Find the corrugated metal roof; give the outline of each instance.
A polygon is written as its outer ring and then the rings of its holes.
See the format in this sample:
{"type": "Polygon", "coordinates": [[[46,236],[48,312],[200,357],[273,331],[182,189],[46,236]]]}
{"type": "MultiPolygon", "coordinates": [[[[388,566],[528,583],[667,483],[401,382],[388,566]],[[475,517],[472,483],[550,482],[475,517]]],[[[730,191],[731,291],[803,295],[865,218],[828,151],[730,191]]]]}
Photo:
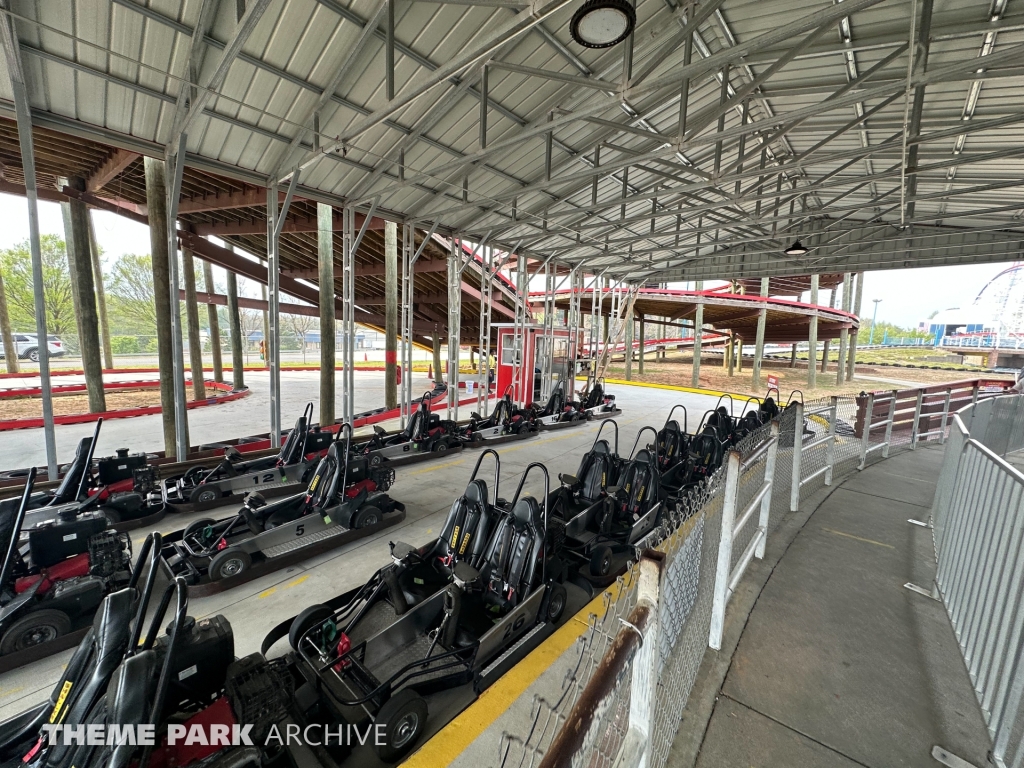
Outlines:
{"type": "MultiPolygon", "coordinates": [[[[188,133],[189,164],[249,183],[268,183],[301,163],[300,194],[365,207],[374,198],[384,214],[479,241],[490,232],[491,243],[526,254],[630,279],[696,279],[745,277],[1016,258],[1024,204],[1024,113],[1021,108],[1024,13],[1001,0],[989,4],[930,0],[700,0],[637,0],[637,26],[630,41],[606,50],[585,49],[570,39],[567,24],[578,2],[394,1],[394,101],[387,99],[387,31],[379,0],[271,0],[188,133]],[[481,146],[481,82],[487,66],[486,148],[481,146]],[[798,237],[812,249],[804,258],[786,257],[781,250],[798,237]],[[319,134],[310,116],[323,90],[341,74],[318,117],[319,134]],[[686,134],[680,138],[681,86],[687,75],[686,134]],[[684,66],[684,42],[693,31],[692,64],[684,66]],[[908,51],[917,51],[908,92],[908,51]],[[912,10],[919,40],[909,45],[912,10]]],[[[169,141],[195,30],[206,0],[12,0],[11,11],[21,43],[31,104],[41,125],[85,132],[119,146],[157,148],[169,141]]],[[[235,3],[213,3],[208,28],[197,35],[194,83],[203,84],[215,73],[239,26],[235,3]]],[[[0,100],[12,99],[6,77],[0,78],[0,100]]]]}

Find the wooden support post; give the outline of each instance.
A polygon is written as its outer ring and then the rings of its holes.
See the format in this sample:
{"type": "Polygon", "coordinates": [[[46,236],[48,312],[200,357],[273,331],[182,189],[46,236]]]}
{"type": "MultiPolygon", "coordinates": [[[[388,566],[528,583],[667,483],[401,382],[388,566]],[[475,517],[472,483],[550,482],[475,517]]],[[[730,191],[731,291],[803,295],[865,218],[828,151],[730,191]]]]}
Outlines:
{"type": "Polygon", "coordinates": [[[227,291],[227,309],[232,359],[232,385],[234,390],[240,390],[245,388],[244,377],[244,344],[248,343],[248,339],[243,339],[238,302],[237,275],[229,269],[226,273],[227,291]]]}
{"type": "Polygon", "coordinates": [[[190,367],[194,400],[205,400],[206,396],[203,364],[201,330],[199,323],[195,271],[195,261],[191,249],[181,248],[182,264],[182,273],[184,288],[190,367]]]}
{"type": "Polygon", "coordinates": [[[397,223],[385,221],[385,334],[385,406],[390,409],[398,407],[397,377],[398,327],[399,323],[398,290],[399,275],[398,260],[397,223]]]}
{"type": "MultiPolygon", "coordinates": [[[[99,333],[99,322],[93,273],[92,249],[89,231],[89,214],[86,205],[79,200],[71,200],[68,204],[70,216],[71,239],[67,244],[69,262],[74,262],[72,290],[77,296],[79,343],[85,376],[90,412],[101,413],[106,410],[102,371],[103,367],[99,333]]],[[[85,180],[79,177],[68,179],[69,186],[79,191],[85,191],[85,180]]]]}
{"type": "Polygon", "coordinates": [[[320,369],[319,422],[322,427],[333,425],[336,419],[336,381],[335,374],[336,352],[336,321],[333,240],[333,208],[330,204],[317,203],[318,236],[318,269],[320,325],[320,369]]]}
{"type": "Polygon", "coordinates": [[[103,368],[112,369],[114,365],[107,311],[106,295],[99,248],[96,238],[93,218],[94,212],[90,210],[87,218],[93,271],[93,275],[103,357],[103,368]]]}

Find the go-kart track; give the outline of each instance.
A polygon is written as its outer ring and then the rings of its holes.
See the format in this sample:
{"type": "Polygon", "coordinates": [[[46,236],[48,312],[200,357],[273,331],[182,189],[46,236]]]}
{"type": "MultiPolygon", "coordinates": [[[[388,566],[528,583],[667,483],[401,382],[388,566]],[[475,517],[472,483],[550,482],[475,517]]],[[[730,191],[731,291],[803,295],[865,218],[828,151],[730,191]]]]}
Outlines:
{"type": "MultiPolygon", "coordinates": [[[[270,628],[295,616],[302,608],[325,601],[362,585],[375,571],[390,562],[388,541],[405,541],[417,545],[435,540],[455,497],[465,488],[471,472],[482,453],[471,450],[408,467],[399,467],[388,495],[406,508],[404,519],[392,526],[271,573],[267,573],[214,595],[190,598],[187,612],[198,621],[221,614],[229,621],[234,633],[235,655],[240,657],[258,651],[270,628]]],[[[558,487],[558,476],[577,472],[582,454],[589,450],[604,420],[579,423],[574,428],[539,432],[520,442],[494,446],[501,459],[501,495],[510,498],[530,462],[543,462],[550,473],[552,490],[558,487]]],[[[620,452],[627,457],[641,427],[660,429],[674,405],[685,405],[693,431],[702,415],[719,401],[715,395],[628,386],[614,382],[609,388],[622,412],[614,416],[620,431],[620,452]]],[[[72,651],[66,650],[4,674],[4,684],[0,691],[0,719],[7,718],[49,695],[72,651]]],[[[237,513],[241,505],[235,503],[195,513],[171,513],[156,527],[165,537],[203,518],[220,519],[237,513]]],[[[441,727],[473,698],[455,691],[432,703],[428,733],[441,727]]],[[[581,590],[569,584],[567,615],[571,615],[589,599],[581,590]]],[[[532,475],[524,490],[542,499],[543,487],[532,475]]],[[[139,552],[147,532],[141,529],[131,532],[135,551],[139,552]]],[[[485,456],[480,474],[491,485],[493,465],[485,456]]],[[[284,653],[287,644],[279,644],[271,650],[271,657],[284,653]]],[[[654,433],[648,429],[643,443],[653,441],[654,433]]],[[[602,437],[611,438],[612,430],[605,428],[602,437]]]]}

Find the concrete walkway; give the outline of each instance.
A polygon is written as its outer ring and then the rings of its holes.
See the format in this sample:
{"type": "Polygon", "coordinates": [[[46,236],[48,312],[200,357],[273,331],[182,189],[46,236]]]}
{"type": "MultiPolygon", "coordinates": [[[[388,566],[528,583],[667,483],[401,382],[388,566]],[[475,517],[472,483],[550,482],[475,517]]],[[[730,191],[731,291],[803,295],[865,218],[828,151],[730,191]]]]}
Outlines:
{"type": "MultiPolygon", "coordinates": [[[[942,604],[903,588],[907,581],[930,587],[935,570],[930,529],[907,524],[908,517],[926,521],[942,457],[942,447],[932,446],[893,457],[851,476],[825,498],[808,499],[818,507],[802,519],[748,614],[722,684],[695,763],[700,768],[794,767],[835,768],[939,765],[930,755],[936,744],[977,766],[985,766],[989,744],[982,717],[942,604]]],[[[668,759],[673,768],[688,761],[668,759]]]]}

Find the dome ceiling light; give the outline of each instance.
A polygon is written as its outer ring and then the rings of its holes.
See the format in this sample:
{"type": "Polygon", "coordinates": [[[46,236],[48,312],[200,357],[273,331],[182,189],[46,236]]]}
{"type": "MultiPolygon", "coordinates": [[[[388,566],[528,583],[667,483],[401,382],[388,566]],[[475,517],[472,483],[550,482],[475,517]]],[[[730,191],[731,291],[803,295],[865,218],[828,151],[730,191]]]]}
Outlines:
{"type": "Polygon", "coordinates": [[[628,0],[587,0],[574,14],[570,22],[570,34],[577,43],[588,48],[599,49],[611,47],[625,40],[634,29],[636,22],[635,10],[628,0]]]}
{"type": "Polygon", "coordinates": [[[807,254],[809,250],[808,248],[804,246],[797,240],[789,247],[784,252],[785,254],[791,256],[801,256],[807,254]]]}

